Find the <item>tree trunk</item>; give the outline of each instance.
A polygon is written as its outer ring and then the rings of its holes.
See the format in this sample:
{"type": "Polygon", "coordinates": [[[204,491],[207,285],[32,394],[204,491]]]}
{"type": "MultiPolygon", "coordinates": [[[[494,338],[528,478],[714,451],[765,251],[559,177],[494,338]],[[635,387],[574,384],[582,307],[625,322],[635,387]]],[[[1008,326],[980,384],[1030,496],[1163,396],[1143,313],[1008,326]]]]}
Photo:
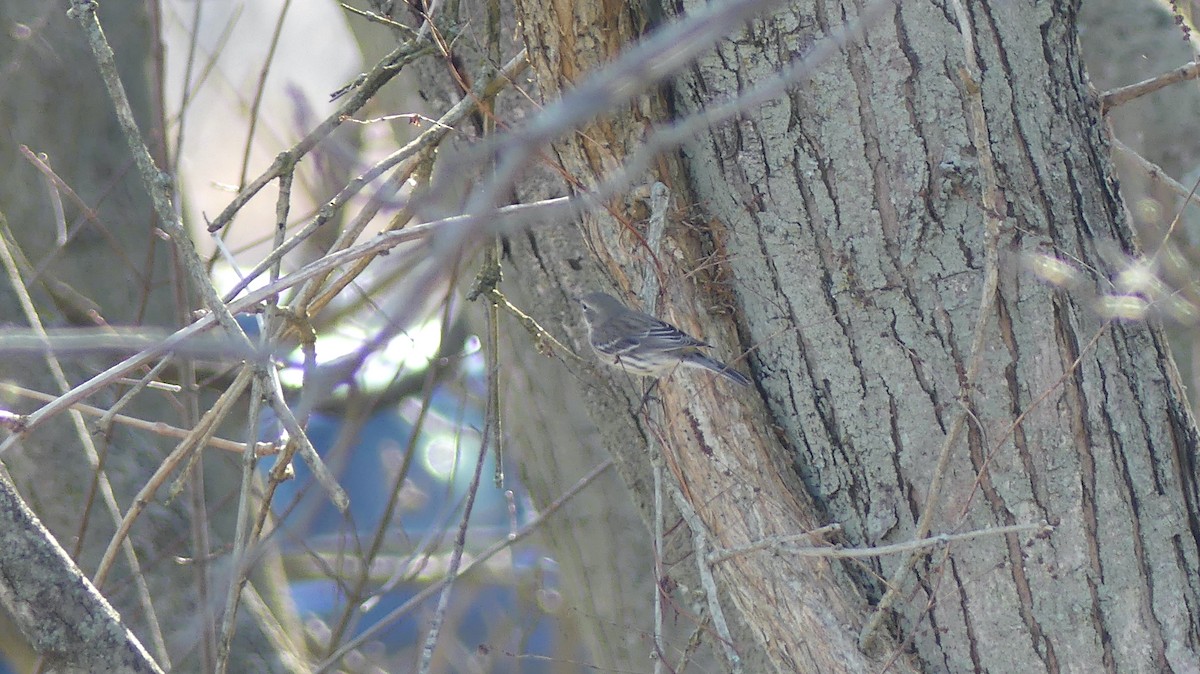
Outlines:
{"type": "MultiPolygon", "coordinates": [[[[805,84],[714,129],[676,155],[668,153],[644,179],[666,182],[678,201],[662,247],[650,263],[640,205],[615,199],[571,232],[534,232],[517,253],[522,285],[561,298],[589,289],[614,290],[632,300],[656,274],[664,292],[657,313],[712,343],[723,360],[747,351],[756,388],[738,392],[703,373],[676,373],[662,381],[643,416],[623,374],[581,365],[578,372],[596,421],[638,503],[650,503],[646,439],[656,446],[718,551],[839,523],[849,547],[913,542],[923,510],[935,536],[1047,522],[1054,530],[986,535],[930,549],[917,560],[915,578],[896,588],[895,621],[877,649],[859,649],[858,635],[907,552],[838,563],[769,546],[712,563],[726,614],[749,629],[734,645],[745,658],[766,657],[774,671],[880,671],[885,664],[934,671],[1186,671],[1196,663],[1197,548],[1195,430],[1165,341],[1154,321],[1113,321],[1097,311],[1114,275],[1139,253],[1111,174],[1105,129],[1078,57],[1074,4],[973,2],[963,7],[904,2],[872,15],[865,35],[814,66],[805,84]],[[1027,271],[1037,261],[1062,263],[1076,270],[1071,288],[1043,284],[1027,271]]],[[[799,2],[749,23],[677,78],[666,95],[651,93],[555,144],[556,159],[586,188],[596,185],[645,141],[647,124],[700,111],[767,80],[838,34],[861,10],[856,5],[799,2]]],[[[531,0],[517,3],[539,83],[547,99],[582,80],[637,37],[638,8],[580,3],[550,6],[531,0]]],[[[573,313],[559,302],[545,304],[539,318],[552,325],[573,313]]],[[[572,331],[579,353],[588,353],[578,322],[572,331]]],[[[683,13],[702,13],[704,3],[682,3],[683,13]]]]}

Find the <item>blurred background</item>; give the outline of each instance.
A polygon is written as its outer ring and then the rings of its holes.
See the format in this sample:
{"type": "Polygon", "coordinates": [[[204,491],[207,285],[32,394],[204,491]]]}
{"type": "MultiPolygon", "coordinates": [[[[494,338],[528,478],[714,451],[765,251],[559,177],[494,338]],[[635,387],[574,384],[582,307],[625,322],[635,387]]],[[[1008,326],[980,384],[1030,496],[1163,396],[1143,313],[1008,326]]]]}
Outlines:
{"type": "MultiPolygon", "coordinates": [[[[287,480],[274,479],[275,455],[263,456],[248,479],[238,450],[210,448],[171,477],[141,517],[134,539],[104,588],[154,656],[182,671],[210,671],[219,655],[230,579],[247,577],[262,603],[242,599],[230,671],[414,672],[432,620],[444,621],[434,672],[605,672],[593,644],[564,600],[559,554],[540,532],[538,516],[554,498],[533,496],[524,481],[523,448],[495,425],[490,387],[487,302],[467,302],[478,265],[454,270],[416,241],[355,270],[340,265],[335,292],[300,285],[279,293],[280,304],[304,303],[309,313],[282,317],[269,306],[237,318],[249,335],[275,349],[278,384],[351,505],[344,513],[298,457],[287,480]],[[264,523],[237,566],[232,562],[236,528],[260,516],[264,523]],[[455,564],[470,569],[439,608],[439,584],[455,564]],[[249,521],[236,513],[250,483],[249,521]],[[138,580],[163,566],[172,569],[159,580],[138,580]],[[497,466],[497,436],[504,445],[503,466],[497,466]]],[[[494,76],[518,51],[510,23],[494,30],[505,39],[491,44],[484,6],[460,9],[476,19],[446,38],[456,57],[424,52],[333,131],[320,136],[294,167],[283,199],[276,180],[251,197],[212,235],[206,231],[234,199],[343,106],[367,72],[423,26],[416,11],[381,2],[165,0],[104,4],[100,15],[154,158],[175,177],[174,200],[219,294],[247,294],[335,250],[459,210],[468,185],[490,165],[487,152],[471,154],[498,126],[536,112],[539,96],[526,75],[518,76],[439,138],[442,169],[430,171],[433,149],[413,153],[348,192],[353,180],[428,132],[478,81],[431,87],[421,67],[494,76]],[[298,239],[273,273],[250,273],[290,236],[298,239]],[[410,207],[415,194],[425,195],[419,218],[410,207]],[[499,121],[477,110],[504,110],[499,121]]],[[[186,326],[199,302],[180,281],[185,270],[164,243],[75,23],[66,17],[67,3],[10,0],[0,4],[0,206],[6,217],[4,236],[22,249],[27,283],[59,327],[186,326]]],[[[80,430],[47,431],[6,456],[26,497],[90,576],[124,512],[107,504],[95,467],[106,466],[117,504],[128,504],[180,439],[91,417],[80,430]],[[61,450],[78,432],[95,445],[81,457],[61,450]]],[[[1177,19],[1188,9],[1147,2],[1087,2],[1080,17],[1089,72],[1100,91],[1152,76],[1195,58],[1177,19]]],[[[1186,131],[1200,100],[1190,82],[1124,106],[1111,117],[1115,138],[1189,186],[1200,174],[1197,135],[1186,131]]],[[[236,381],[241,363],[216,355],[209,361],[142,368],[146,380],[173,382],[180,387],[155,389],[123,413],[194,429],[236,381]]],[[[1194,260],[1200,231],[1190,208],[1157,272],[1170,293],[1186,300],[1175,323],[1177,359],[1193,389],[1198,375],[1188,306],[1198,306],[1194,260]]],[[[1117,147],[1121,189],[1145,241],[1162,241],[1182,201],[1117,147]]],[[[638,549],[646,535],[615,476],[594,460],[600,478],[580,468],[561,482],[595,478],[593,501],[564,504],[567,518],[610,520],[638,549]]],[[[293,440],[275,410],[264,404],[258,413],[228,409],[211,434],[238,444],[251,435],[278,451],[293,440]]],[[[41,405],[27,390],[56,391],[41,361],[4,364],[4,407],[26,413],[41,405]]],[[[0,630],[1,672],[32,672],[41,666],[11,625],[0,630]]],[[[643,616],[601,614],[630,647],[651,652],[643,616]]],[[[111,362],[98,354],[68,364],[74,384],[103,371],[111,362]]],[[[689,655],[695,623],[681,606],[672,647],[689,655]]],[[[5,286],[0,294],[4,325],[22,325],[15,291],[5,286]]],[[[138,384],[123,380],[93,404],[108,410],[138,384]]],[[[506,370],[507,381],[537,381],[537,367],[506,370]]],[[[718,671],[704,648],[688,671],[718,671]]],[[[645,585],[653,585],[652,562],[644,558],[635,572],[645,585]]],[[[502,339],[530,341],[532,337],[507,322],[502,339]]],[[[598,440],[564,436],[564,453],[598,440]]],[[[520,408],[519,386],[504,403],[520,408]]]]}

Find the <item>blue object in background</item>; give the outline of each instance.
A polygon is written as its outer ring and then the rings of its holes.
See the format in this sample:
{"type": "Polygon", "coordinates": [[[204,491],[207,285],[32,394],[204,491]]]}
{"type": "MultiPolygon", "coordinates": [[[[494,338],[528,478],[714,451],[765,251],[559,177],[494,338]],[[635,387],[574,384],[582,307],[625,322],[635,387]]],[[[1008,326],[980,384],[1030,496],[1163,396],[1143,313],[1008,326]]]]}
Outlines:
{"type": "MultiPolygon", "coordinates": [[[[359,634],[444,575],[479,454],[481,416],[443,386],[433,397],[423,433],[413,442],[414,429],[397,406],[381,409],[360,424],[352,438],[343,438],[345,419],[314,413],[306,427],[310,439],[350,498],[349,516],[338,513],[301,458],[292,460],[296,477],[277,486],[272,510],[283,519],[276,535],[285,555],[301,561],[319,553],[326,560],[345,560],[350,570],[375,536],[409,446],[414,453],[379,557],[397,567],[390,588],[356,611],[350,635],[359,634]]],[[[556,635],[553,618],[527,597],[540,593],[548,559],[527,543],[509,550],[508,566],[456,581],[443,637],[490,652],[487,672],[552,672],[556,635]],[[520,658],[525,652],[548,656],[546,660],[520,658]]],[[[471,517],[463,560],[507,535],[511,529],[508,500],[493,482],[494,452],[488,451],[471,517]]],[[[292,598],[312,631],[327,629],[345,612],[346,587],[316,570],[292,582],[292,598]]],[[[374,636],[377,644],[366,652],[382,651],[374,666],[412,666],[415,649],[419,649],[434,602],[428,602],[374,636]]],[[[516,526],[531,517],[524,499],[517,499],[516,526]]],[[[373,592],[390,582],[376,573],[368,588],[373,592]]],[[[522,493],[511,471],[504,486],[522,493]]],[[[269,459],[260,463],[264,473],[274,466],[269,459]]]]}

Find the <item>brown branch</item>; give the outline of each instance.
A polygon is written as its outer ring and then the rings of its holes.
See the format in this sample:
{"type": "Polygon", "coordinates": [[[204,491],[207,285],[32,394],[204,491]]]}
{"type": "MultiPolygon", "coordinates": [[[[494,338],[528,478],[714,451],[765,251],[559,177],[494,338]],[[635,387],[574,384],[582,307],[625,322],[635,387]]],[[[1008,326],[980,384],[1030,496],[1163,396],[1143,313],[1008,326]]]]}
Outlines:
{"type": "Polygon", "coordinates": [[[1152,78],[1147,79],[1132,85],[1110,90],[1101,94],[1101,113],[1105,114],[1113,108],[1176,83],[1200,77],[1200,63],[1195,61],[1152,78]]]}
{"type": "MultiPolygon", "coordinates": [[[[120,414],[111,414],[110,419],[127,426],[163,436],[182,439],[187,437],[191,431],[166,424],[165,422],[155,422],[120,414]]],[[[45,402],[56,400],[55,396],[27,389],[5,382],[0,382],[0,389],[12,394],[45,402]]],[[[241,453],[245,450],[245,443],[233,441],[217,437],[209,437],[206,445],[219,450],[241,453]]],[[[81,403],[75,403],[69,408],[83,414],[96,417],[104,417],[112,411],[81,403]]],[[[255,454],[260,457],[276,455],[279,451],[278,445],[268,442],[257,442],[255,446],[255,454]]]]}

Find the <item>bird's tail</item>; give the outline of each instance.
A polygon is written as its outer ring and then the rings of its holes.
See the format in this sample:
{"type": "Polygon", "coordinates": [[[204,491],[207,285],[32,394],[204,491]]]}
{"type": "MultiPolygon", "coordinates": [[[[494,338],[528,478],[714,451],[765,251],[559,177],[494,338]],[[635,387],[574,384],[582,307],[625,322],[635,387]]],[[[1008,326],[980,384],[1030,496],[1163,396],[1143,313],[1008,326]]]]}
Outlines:
{"type": "Polygon", "coordinates": [[[721,375],[734,382],[742,386],[749,386],[751,381],[739,372],[731,368],[727,365],[700,353],[692,353],[687,356],[684,362],[689,365],[702,368],[707,369],[721,375]]]}

